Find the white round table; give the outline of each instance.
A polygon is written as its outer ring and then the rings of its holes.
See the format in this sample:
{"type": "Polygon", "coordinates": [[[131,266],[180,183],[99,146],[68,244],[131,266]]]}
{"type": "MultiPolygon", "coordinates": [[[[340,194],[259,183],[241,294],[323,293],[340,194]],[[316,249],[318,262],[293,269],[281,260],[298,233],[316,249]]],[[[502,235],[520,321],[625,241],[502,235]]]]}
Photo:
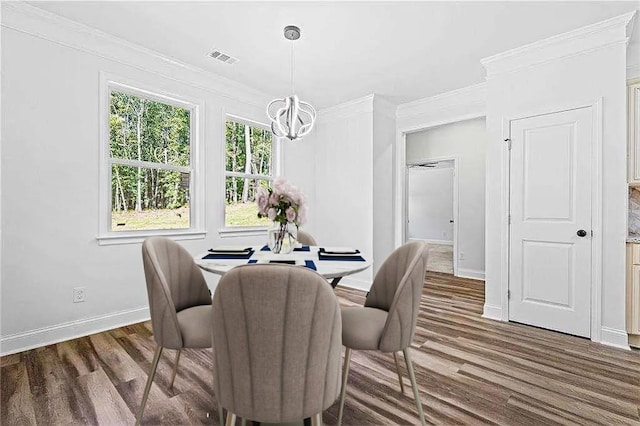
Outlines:
{"type": "Polygon", "coordinates": [[[257,247],[253,247],[254,253],[248,258],[243,259],[233,258],[225,258],[205,259],[206,256],[212,254],[208,252],[200,253],[194,257],[195,263],[203,270],[217,274],[223,275],[231,269],[236,266],[252,263],[262,264],[272,262],[281,263],[292,262],[296,265],[304,266],[307,261],[311,261],[315,266],[317,272],[325,278],[332,281],[330,283],[334,288],[343,277],[361,272],[371,266],[370,261],[352,260],[320,260],[318,254],[319,247],[315,246],[310,246],[308,251],[301,251],[295,250],[288,254],[274,254],[269,251],[262,251],[262,246],[257,247]]]}

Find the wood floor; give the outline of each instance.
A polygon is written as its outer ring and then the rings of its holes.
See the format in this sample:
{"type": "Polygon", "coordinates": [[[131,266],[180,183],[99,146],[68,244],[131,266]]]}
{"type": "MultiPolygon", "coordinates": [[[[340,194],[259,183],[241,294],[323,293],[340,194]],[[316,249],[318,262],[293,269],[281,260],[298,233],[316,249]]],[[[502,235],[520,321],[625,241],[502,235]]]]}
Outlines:
{"type": "Polygon", "coordinates": [[[428,252],[427,271],[438,272],[453,274],[453,246],[451,245],[428,244],[428,252]]]}
{"type": "MultiPolygon", "coordinates": [[[[501,424],[518,425],[561,424],[640,424],[640,352],[613,349],[579,338],[512,323],[503,323],[482,319],[483,285],[481,281],[454,278],[450,275],[428,272],[412,354],[427,422],[435,424],[501,424]]],[[[1,358],[1,425],[133,424],[155,347],[148,322],[94,335],[1,358]]],[[[400,394],[393,358],[390,354],[353,351],[343,424],[416,424],[418,420],[407,374],[403,367],[405,394],[400,394]]],[[[174,352],[166,350],[148,401],[144,424],[215,424],[218,418],[215,399],[212,395],[210,353],[206,350],[185,350],[181,358],[180,369],[173,389],[168,388],[174,352]]],[[[336,291],[344,305],[362,304],[364,293],[339,287],[336,291]]],[[[337,402],[324,413],[324,423],[336,423],[338,408],[337,402]]]]}

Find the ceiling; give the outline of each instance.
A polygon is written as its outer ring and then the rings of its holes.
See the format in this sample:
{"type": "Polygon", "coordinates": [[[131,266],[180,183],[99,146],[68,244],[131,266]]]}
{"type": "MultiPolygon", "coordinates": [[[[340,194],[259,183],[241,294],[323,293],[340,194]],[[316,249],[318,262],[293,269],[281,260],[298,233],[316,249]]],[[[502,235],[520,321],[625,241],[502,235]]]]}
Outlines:
{"type": "MultiPolygon", "coordinates": [[[[485,72],[480,59],[497,53],[606,19],[640,8],[640,1],[626,2],[510,2],[164,2],[29,2],[33,5],[260,90],[281,97],[289,94],[290,42],[283,37],[283,26],[292,24],[302,27],[302,38],[295,42],[296,92],[302,98],[320,109],[373,93],[379,94],[398,104],[441,93],[484,81],[485,72]],[[239,63],[228,65],[206,56],[214,47],[239,59],[239,63]]],[[[640,63],[640,22],[635,27],[630,48],[638,54],[629,62],[640,63]]]]}

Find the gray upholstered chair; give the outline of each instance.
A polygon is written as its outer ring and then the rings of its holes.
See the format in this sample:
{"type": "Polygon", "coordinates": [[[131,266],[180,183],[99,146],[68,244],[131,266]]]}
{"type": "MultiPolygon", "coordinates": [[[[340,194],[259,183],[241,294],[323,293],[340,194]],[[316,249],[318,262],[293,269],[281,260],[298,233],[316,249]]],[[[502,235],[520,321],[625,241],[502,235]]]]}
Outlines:
{"type": "Polygon", "coordinates": [[[300,266],[270,264],[266,265],[243,265],[232,269],[221,278],[215,293],[213,303],[213,351],[214,389],[221,408],[227,409],[226,425],[234,424],[237,416],[243,419],[267,423],[284,423],[311,417],[312,424],[322,424],[322,412],[335,402],[340,392],[341,322],[339,305],[333,291],[324,278],[315,272],[300,266]]]}
{"type": "Polygon", "coordinates": [[[311,234],[308,233],[299,229],[297,231],[297,235],[296,239],[300,244],[304,245],[313,246],[317,246],[317,242],[316,241],[311,234]]]}
{"type": "Polygon", "coordinates": [[[343,324],[342,342],[346,349],[345,354],[338,424],[341,424],[350,362],[351,350],[375,350],[393,353],[400,382],[401,391],[404,392],[396,351],[403,351],[406,364],[410,379],[421,424],[425,424],[424,416],[410,356],[408,349],[414,336],[422,292],[427,261],[427,246],[422,242],[411,242],[398,248],[387,258],[376,275],[363,307],[343,307],[341,311],[343,324]]]}
{"type": "Polygon", "coordinates": [[[137,417],[137,425],[142,419],[145,406],[163,348],[178,350],[170,384],[172,388],[182,348],[211,348],[211,296],[201,271],[189,253],[177,243],[167,238],[153,237],[145,240],[142,245],[142,252],[153,334],[157,346],[137,417]]]}

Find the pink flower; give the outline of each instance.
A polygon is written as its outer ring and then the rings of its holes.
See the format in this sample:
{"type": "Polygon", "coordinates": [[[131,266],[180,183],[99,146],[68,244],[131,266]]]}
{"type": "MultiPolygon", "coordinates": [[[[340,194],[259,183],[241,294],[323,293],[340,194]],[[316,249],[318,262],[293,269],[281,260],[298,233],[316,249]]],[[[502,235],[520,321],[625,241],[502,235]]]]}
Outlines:
{"type": "Polygon", "coordinates": [[[269,200],[268,202],[270,206],[277,206],[279,203],[279,196],[275,191],[269,196],[269,200]]]}
{"type": "Polygon", "coordinates": [[[296,218],[296,213],[293,207],[288,207],[285,212],[286,217],[288,222],[293,222],[296,218]]]}
{"type": "Polygon", "coordinates": [[[269,200],[269,196],[268,191],[264,188],[262,187],[258,187],[260,188],[257,188],[255,197],[259,213],[264,215],[266,212],[268,205],[269,200]]]}
{"type": "Polygon", "coordinates": [[[267,215],[270,220],[274,221],[277,215],[276,210],[273,208],[269,208],[267,212],[267,215]]]}
{"type": "Polygon", "coordinates": [[[281,193],[285,192],[285,188],[287,185],[286,177],[285,179],[283,176],[276,178],[273,183],[273,188],[274,192],[281,193]]]}

